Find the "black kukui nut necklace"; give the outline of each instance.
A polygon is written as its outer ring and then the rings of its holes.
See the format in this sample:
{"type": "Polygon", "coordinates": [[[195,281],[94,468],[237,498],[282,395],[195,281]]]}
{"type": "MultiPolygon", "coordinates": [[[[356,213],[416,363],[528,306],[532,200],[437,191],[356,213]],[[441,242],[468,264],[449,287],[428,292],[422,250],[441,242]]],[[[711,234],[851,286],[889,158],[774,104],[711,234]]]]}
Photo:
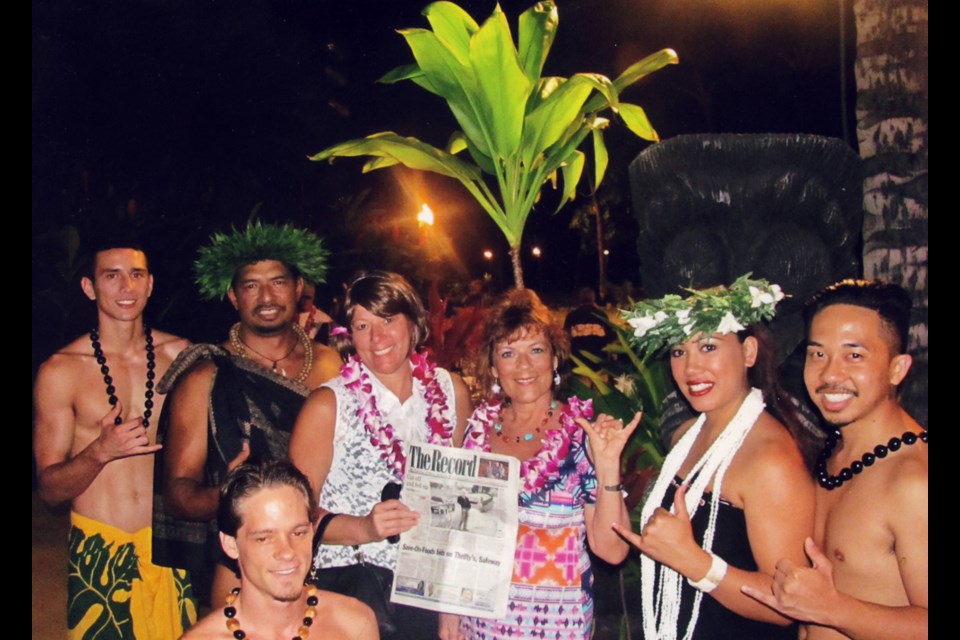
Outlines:
{"type": "MultiPolygon", "coordinates": [[[[154,393],[153,389],[155,376],[155,354],[151,329],[145,324],[143,328],[146,341],[146,350],[147,370],[146,377],[144,411],[142,417],[142,424],[145,429],[149,427],[149,420],[152,415],[153,399],[154,393]]],[[[113,382],[100,341],[97,329],[93,329],[89,334],[97,364],[99,365],[105,383],[109,403],[112,407],[116,406],[118,400],[113,382]]],[[[115,425],[120,425],[124,419],[118,415],[114,421],[115,425]]]]}
{"type": "Polygon", "coordinates": [[[908,431],[898,437],[891,438],[886,445],[878,444],[874,449],[863,454],[860,460],[853,461],[849,467],[845,467],[836,475],[828,474],[826,465],[834,449],[842,436],[840,430],[836,430],[827,437],[822,451],[819,455],[815,471],[820,486],[828,490],[834,490],[853,478],[855,474],[860,474],[865,468],[873,465],[877,458],[885,458],[889,452],[896,452],[904,445],[911,446],[919,440],[928,443],[928,431],[924,430],[919,433],[908,431]]]}

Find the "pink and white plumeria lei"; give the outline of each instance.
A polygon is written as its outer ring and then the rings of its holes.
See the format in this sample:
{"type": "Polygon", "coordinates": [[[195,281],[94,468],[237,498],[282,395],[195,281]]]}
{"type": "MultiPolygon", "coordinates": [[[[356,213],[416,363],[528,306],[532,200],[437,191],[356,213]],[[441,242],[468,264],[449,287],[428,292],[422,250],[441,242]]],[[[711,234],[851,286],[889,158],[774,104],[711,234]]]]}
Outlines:
{"type": "MultiPolygon", "coordinates": [[[[541,441],[543,445],[535,456],[521,463],[521,475],[523,480],[522,493],[532,495],[557,482],[560,478],[559,467],[569,452],[571,442],[581,427],[574,421],[578,418],[583,417],[589,419],[593,416],[592,400],[581,400],[575,397],[569,397],[560,414],[560,427],[549,430],[541,441]]],[[[463,446],[466,449],[478,449],[486,452],[490,452],[490,434],[499,420],[502,406],[500,402],[484,402],[476,408],[467,425],[467,432],[463,446]]]]}
{"type": "MultiPolygon", "coordinates": [[[[358,402],[357,415],[361,420],[373,446],[378,449],[381,459],[385,460],[397,479],[403,480],[406,459],[402,442],[397,438],[393,425],[384,422],[375,400],[370,375],[358,355],[353,355],[341,366],[341,373],[346,389],[352,393],[358,402]]],[[[448,400],[436,376],[436,366],[425,352],[413,354],[410,359],[413,377],[421,382],[427,407],[428,443],[449,446],[452,442],[453,427],[446,417],[449,405],[448,400]]]]}

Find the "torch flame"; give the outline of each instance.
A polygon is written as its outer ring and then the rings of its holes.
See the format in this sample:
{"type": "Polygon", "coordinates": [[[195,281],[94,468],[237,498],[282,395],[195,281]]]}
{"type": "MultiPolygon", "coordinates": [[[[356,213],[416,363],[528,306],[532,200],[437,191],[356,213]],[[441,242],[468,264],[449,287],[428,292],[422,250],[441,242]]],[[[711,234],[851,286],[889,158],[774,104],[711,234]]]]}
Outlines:
{"type": "Polygon", "coordinates": [[[422,225],[427,225],[432,226],[434,223],[434,213],[430,207],[425,203],[422,206],[420,211],[417,215],[417,221],[422,225]]]}

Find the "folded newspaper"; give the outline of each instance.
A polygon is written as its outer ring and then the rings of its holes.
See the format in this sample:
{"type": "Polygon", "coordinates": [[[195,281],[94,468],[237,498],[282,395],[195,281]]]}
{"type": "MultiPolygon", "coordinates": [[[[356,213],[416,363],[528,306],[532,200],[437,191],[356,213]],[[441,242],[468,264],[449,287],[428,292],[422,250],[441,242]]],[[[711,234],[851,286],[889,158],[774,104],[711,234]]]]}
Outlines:
{"type": "Polygon", "coordinates": [[[513,568],[518,522],[519,460],[510,456],[424,444],[409,445],[402,501],[422,515],[417,527],[401,534],[391,601],[432,610],[471,616],[500,618],[505,616],[513,568]]]}

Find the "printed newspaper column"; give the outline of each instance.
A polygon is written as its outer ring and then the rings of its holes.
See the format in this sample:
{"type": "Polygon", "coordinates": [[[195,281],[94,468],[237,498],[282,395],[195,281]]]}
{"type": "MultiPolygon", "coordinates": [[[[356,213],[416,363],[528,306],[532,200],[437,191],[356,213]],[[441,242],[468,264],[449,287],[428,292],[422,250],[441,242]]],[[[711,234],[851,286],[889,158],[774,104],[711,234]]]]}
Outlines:
{"type": "Polygon", "coordinates": [[[507,456],[426,444],[416,444],[408,446],[403,502],[422,515],[418,527],[401,534],[391,601],[437,611],[481,617],[499,618],[506,615],[509,587],[512,576],[518,526],[519,459],[507,456]]]}

